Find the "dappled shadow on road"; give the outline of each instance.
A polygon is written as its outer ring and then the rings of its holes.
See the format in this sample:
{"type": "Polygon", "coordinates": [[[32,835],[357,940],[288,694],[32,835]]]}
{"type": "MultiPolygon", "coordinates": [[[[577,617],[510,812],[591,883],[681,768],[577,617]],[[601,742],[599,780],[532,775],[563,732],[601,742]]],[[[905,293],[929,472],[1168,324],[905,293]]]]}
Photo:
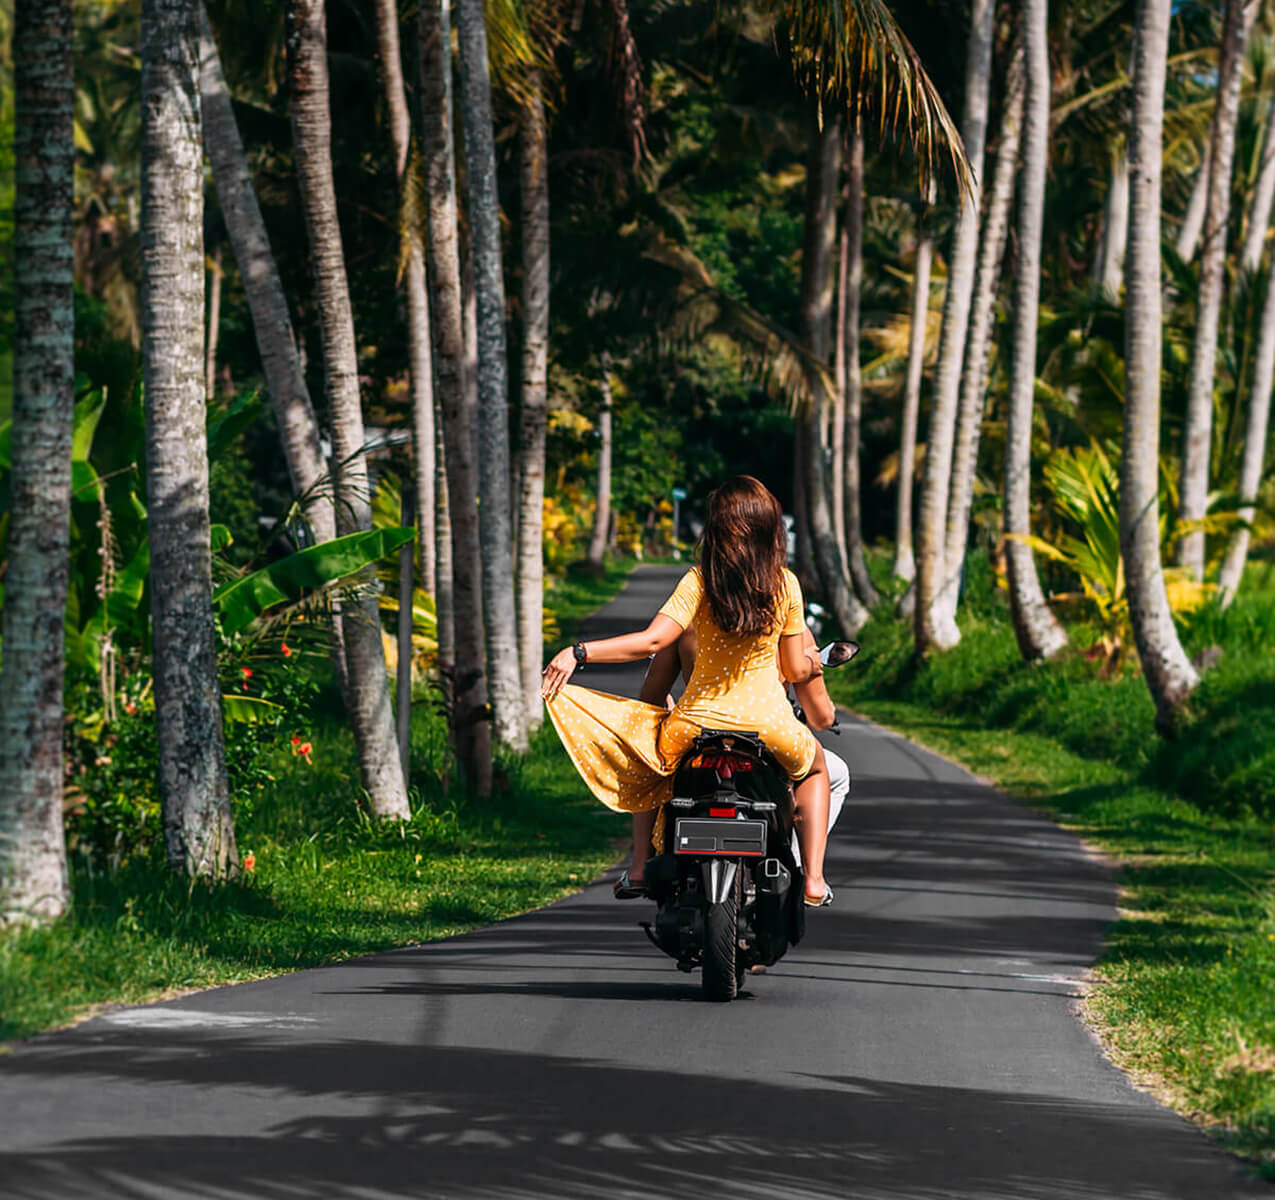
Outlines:
{"type": "Polygon", "coordinates": [[[101,1041],[21,1056],[5,1068],[29,1075],[83,1076],[92,1087],[111,1077],[195,1085],[190,1104],[207,1104],[224,1133],[123,1135],[63,1140],[46,1151],[0,1155],[0,1177],[11,1200],[89,1197],[199,1197],[396,1196],[521,1198],[719,1194],[737,1197],[977,1197],[981,1200],[1084,1197],[1161,1197],[1173,1200],[1216,1200],[1220,1164],[1202,1138],[1184,1137],[1150,1108],[1078,1103],[1044,1096],[891,1083],[835,1073],[742,1080],[619,1066],[609,1061],[473,1048],[422,1047],[357,1041],[305,1043],[251,1037],[201,1038],[120,1031],[101,1041]],[[253,1113],[273,1112],[268,1128],[224,1114],[237,1095],[251,1097],[253,1113]],[[1144,1188],[1144,1172],[1153,1162],[1170,1190],[1144,1188]],[[377,1111],[350,1114],[351,1100],[375,1097],[377,1111]]]}

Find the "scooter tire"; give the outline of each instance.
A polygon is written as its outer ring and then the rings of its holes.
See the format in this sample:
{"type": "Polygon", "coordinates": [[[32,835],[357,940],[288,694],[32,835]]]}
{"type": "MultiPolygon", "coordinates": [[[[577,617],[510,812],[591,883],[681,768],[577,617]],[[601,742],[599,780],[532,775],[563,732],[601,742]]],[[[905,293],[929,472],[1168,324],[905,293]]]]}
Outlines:
{"type": "Polygon", "coordinates": [[[737,971],[739,928],[738,919],[739,874],[729,896],[722,903],[709,905],[705,918],[705,943],[702,960],[702,986],[704,999],[714,1002],[729,1002],[737,996],[739,978],[737,971]]]}

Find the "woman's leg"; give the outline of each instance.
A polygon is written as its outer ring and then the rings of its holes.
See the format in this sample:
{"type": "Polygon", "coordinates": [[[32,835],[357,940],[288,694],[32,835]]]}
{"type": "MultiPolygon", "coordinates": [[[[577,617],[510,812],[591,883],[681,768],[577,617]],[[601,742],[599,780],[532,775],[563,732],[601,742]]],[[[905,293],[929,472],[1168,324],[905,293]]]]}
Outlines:
{"type": "Polygon", "coordinates": [[[823,869],[827,838],[830,800],[830,780],[823,749],[819,745],[811,772],[795,784],[794,795],[796,810],[797,833],[805,876],[805,894],[812,899],[822,899],[826,890],[823,869]]]}
{"type": "Polygon", "coordinates": [[[642,880],[646,862],[650,855],[651,841],[657,810],[653,809],[647,811],[635,812],[632,819],[633,853],[629,874],[630,882],[637,883],[642,880]]]}

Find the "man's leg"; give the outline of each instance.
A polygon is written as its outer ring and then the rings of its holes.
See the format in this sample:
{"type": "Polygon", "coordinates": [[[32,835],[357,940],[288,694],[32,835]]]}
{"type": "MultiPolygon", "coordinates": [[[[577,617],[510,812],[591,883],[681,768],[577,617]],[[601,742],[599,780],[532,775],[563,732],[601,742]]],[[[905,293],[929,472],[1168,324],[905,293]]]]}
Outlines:
{"type": "Polygon", "coordinates": [[[841,813],[843,804],[848,796],[851,784],[850,772],[847,764],[839,755],[825,748],[825,758],[828,768],[830,792],[830,804],[828,826],[830,833],[841,813]]]}

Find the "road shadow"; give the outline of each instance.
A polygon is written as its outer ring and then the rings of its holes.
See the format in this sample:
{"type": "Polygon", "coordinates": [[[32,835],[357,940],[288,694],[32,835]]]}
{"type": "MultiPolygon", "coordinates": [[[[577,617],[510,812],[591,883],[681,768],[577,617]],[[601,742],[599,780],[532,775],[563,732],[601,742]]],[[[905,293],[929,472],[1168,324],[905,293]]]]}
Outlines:
{"type": "MultiPolygon", "coordinates": [[[[204,1096],[270,1094],[279,1117],[270,1126],[229,1131],[63,1138],[44,1150],[0,1155],[0,1174],[8,1200],[243,1196],[288,1200],[301,1196],[548,1197],[642,1196],[827,1197],[1077,1198],[1110,1197],[1217,1200],[1225,1168],[1202,1137],[1186,1136],[1151,1105],[1117,1106],[975,1089],[908,1085],[830,1072],[765,1079],[707,1077],[672,1070],[653,1041],[649,1069],[626,1068],[604,1059],[572,1059],[525,1052],[353,1042],[300,1042],[254,1037],[187,1037],[120,1031],[107,1041],[22,1056],[5,1068],[21,1075],[193,1085],[204,1096]],[[375,1097],[377,1112],[347,1113],[351,1097],[375,1097]],[[1145,1176],[1152,1163],[1162,1183],[1148,1189],[1145,1176]]],[[[1251,1193],[1235,1171],[1233,1196],[1251,1193]]]]}

